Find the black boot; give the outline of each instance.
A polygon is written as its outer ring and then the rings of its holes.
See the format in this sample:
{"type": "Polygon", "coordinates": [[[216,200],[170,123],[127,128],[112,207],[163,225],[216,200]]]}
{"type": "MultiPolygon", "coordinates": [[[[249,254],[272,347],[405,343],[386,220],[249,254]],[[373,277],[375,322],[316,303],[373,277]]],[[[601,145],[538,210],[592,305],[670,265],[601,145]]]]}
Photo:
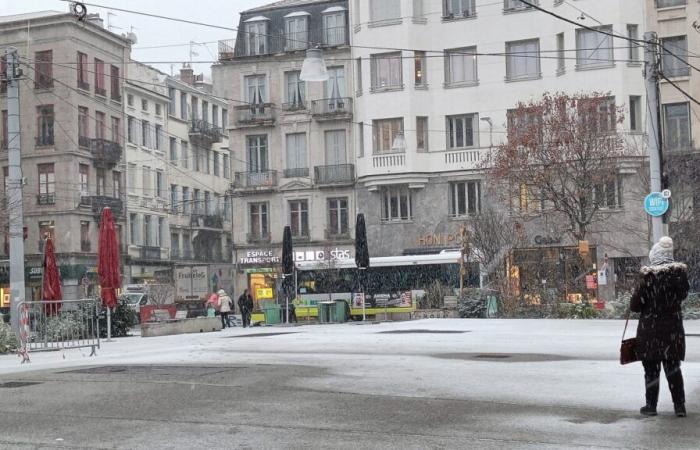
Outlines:
{"type": "Polygon", "coordinates": [[[639,410],[642,415],[649,416],[656,416],[657,414],[656,406],[647,404],[639,410]]]}
{"type": "Polygon", "coordinates": [[[686,417],[686,413],[685,404],[683,403],[675,403],[674,406],[675,415],[678,417],[686,417]]]}

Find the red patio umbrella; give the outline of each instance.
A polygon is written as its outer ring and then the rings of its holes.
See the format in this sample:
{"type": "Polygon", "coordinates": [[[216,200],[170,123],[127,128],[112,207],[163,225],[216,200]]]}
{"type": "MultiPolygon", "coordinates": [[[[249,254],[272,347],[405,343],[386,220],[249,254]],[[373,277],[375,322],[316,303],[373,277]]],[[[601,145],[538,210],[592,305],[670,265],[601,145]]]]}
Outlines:
{"type": "Polygon", "coordinates": [[[120,287],[121,280],[120,273],[120,259],[119,246],[112,212],[109,207],[104,207],[100,225],[98,245],[98,275],[103,305],[110,310],[117,305],[116,289],[120,287]]]}
{"type": "Polygon", "coordinates": [[[48,302],[45,306],[47,314],[58,314],[61,308],[62,292],[60,276],[56,260],[54,245],[52,240],[49,236],[45,242],[43,265],[42,300],[48,302]]]}

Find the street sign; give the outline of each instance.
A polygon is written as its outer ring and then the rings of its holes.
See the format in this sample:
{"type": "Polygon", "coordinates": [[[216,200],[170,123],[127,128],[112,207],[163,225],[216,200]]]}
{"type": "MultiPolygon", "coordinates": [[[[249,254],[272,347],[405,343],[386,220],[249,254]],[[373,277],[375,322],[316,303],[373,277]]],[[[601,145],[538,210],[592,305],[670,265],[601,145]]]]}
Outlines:
{"type": "Polygon", "coordinates": [[[661,193],[662,197],[666,199],[671,198],[671,191],[668,189],[664,189],[661,193]]]}
{"type": "Polygon", "coordinates": [[[661,216],[667,212],[669,207],[669,200],[663,196],[661,192],[653,192],[645,197],[644,204],[644,208],[648,215],[655,217],[661,216]]]}

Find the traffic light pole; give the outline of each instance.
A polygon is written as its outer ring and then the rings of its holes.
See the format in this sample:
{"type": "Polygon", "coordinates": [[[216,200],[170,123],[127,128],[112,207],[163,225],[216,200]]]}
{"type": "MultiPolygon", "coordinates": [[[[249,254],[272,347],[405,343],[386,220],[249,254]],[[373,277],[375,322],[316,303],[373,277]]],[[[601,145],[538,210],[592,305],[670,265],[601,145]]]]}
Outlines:
{"type": "Polygon", "coordinates": [[[19,312],[19,304],[25,300],[25,286],[24,281],[25,275],[23,231],[23,205],[20,134],[19,78],[21,74],[19,67],[19,60],[16,48],[10,47],[6,49],[7,112],[9,176],[6,199],[7,203],[6,207],[9,217],[10,271],[10,284],[11,326],[18,336],[20,329],[19,312]]]}

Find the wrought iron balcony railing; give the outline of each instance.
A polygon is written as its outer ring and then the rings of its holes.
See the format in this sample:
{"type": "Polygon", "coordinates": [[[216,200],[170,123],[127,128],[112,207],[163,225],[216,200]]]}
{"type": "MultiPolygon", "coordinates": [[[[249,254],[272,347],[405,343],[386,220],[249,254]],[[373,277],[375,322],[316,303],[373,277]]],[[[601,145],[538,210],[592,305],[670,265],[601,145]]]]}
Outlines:
{"type": "Polygon", "coordinates": [[[189,132],[190,138],[205,141],[210,144],[212,143],[221,142],[223,134],[222,129],[207,122],[201,119],[191,119],[189,126],[189,132]]]}
{"type": "Polygon", "coordinates": [[[352,98],[346,97],[339,97],[335,98],[329,98],[312,101],[312,114],[317,120],[330,119],[344,119],[352,117],[352,98]]]}
{"type": "Polygon", "coordinates": [[[101,214],[104,207],[110,207],[114,215],[119,216],[122,214],[123,208],[123,203],[121,199],[107,196],[81,196],[80,201],[80,206],[85,207],[90,207],[95,214],[101,214]]]}
{"type": "Polygon", "coordinates": [[[274,112],[274,103],[261,103],[263,104],[239,105],[235,107],[237,125],[242,126],[249,126],[270,125],[274,124],[275,119],[274,112]]]}
{"type": "Polygon", "coordinates": [[[37,204],[40,205],[53,205],[55,204],[55,200],[56,198],[55,193],[45,193],[41,194],[37,194],[37,204]]]}
{"type": "Polygon", "coordinates": [[[287,178],[304,177],[308,177],[309,175],[309,168],[292,168],[288,169],[284,169],[284,177],[287,178]]]}
{"type": "Polygon", "coordinates": [[[276,171],[261,171],[257,172],[235,172],[234,189],[251,189],[255,190],[262,189],[267,189],[275,187],[278,183],[276,171]]]}
{"type": "Polygon", "coordinates": [[[94,159],[94,166],[110,168],[118,164],[121,158],[122,149],[120,144],[104,139],[99,139],[95,138],[90,140],[90,149],[94,159]]]}
{"type": "Polygon", "coordinates": [[[354,182],[354,164],[339,164],[335,165],[315,166],[314,172],[315,184],[321,185],[350,184],[354,182]]]}

